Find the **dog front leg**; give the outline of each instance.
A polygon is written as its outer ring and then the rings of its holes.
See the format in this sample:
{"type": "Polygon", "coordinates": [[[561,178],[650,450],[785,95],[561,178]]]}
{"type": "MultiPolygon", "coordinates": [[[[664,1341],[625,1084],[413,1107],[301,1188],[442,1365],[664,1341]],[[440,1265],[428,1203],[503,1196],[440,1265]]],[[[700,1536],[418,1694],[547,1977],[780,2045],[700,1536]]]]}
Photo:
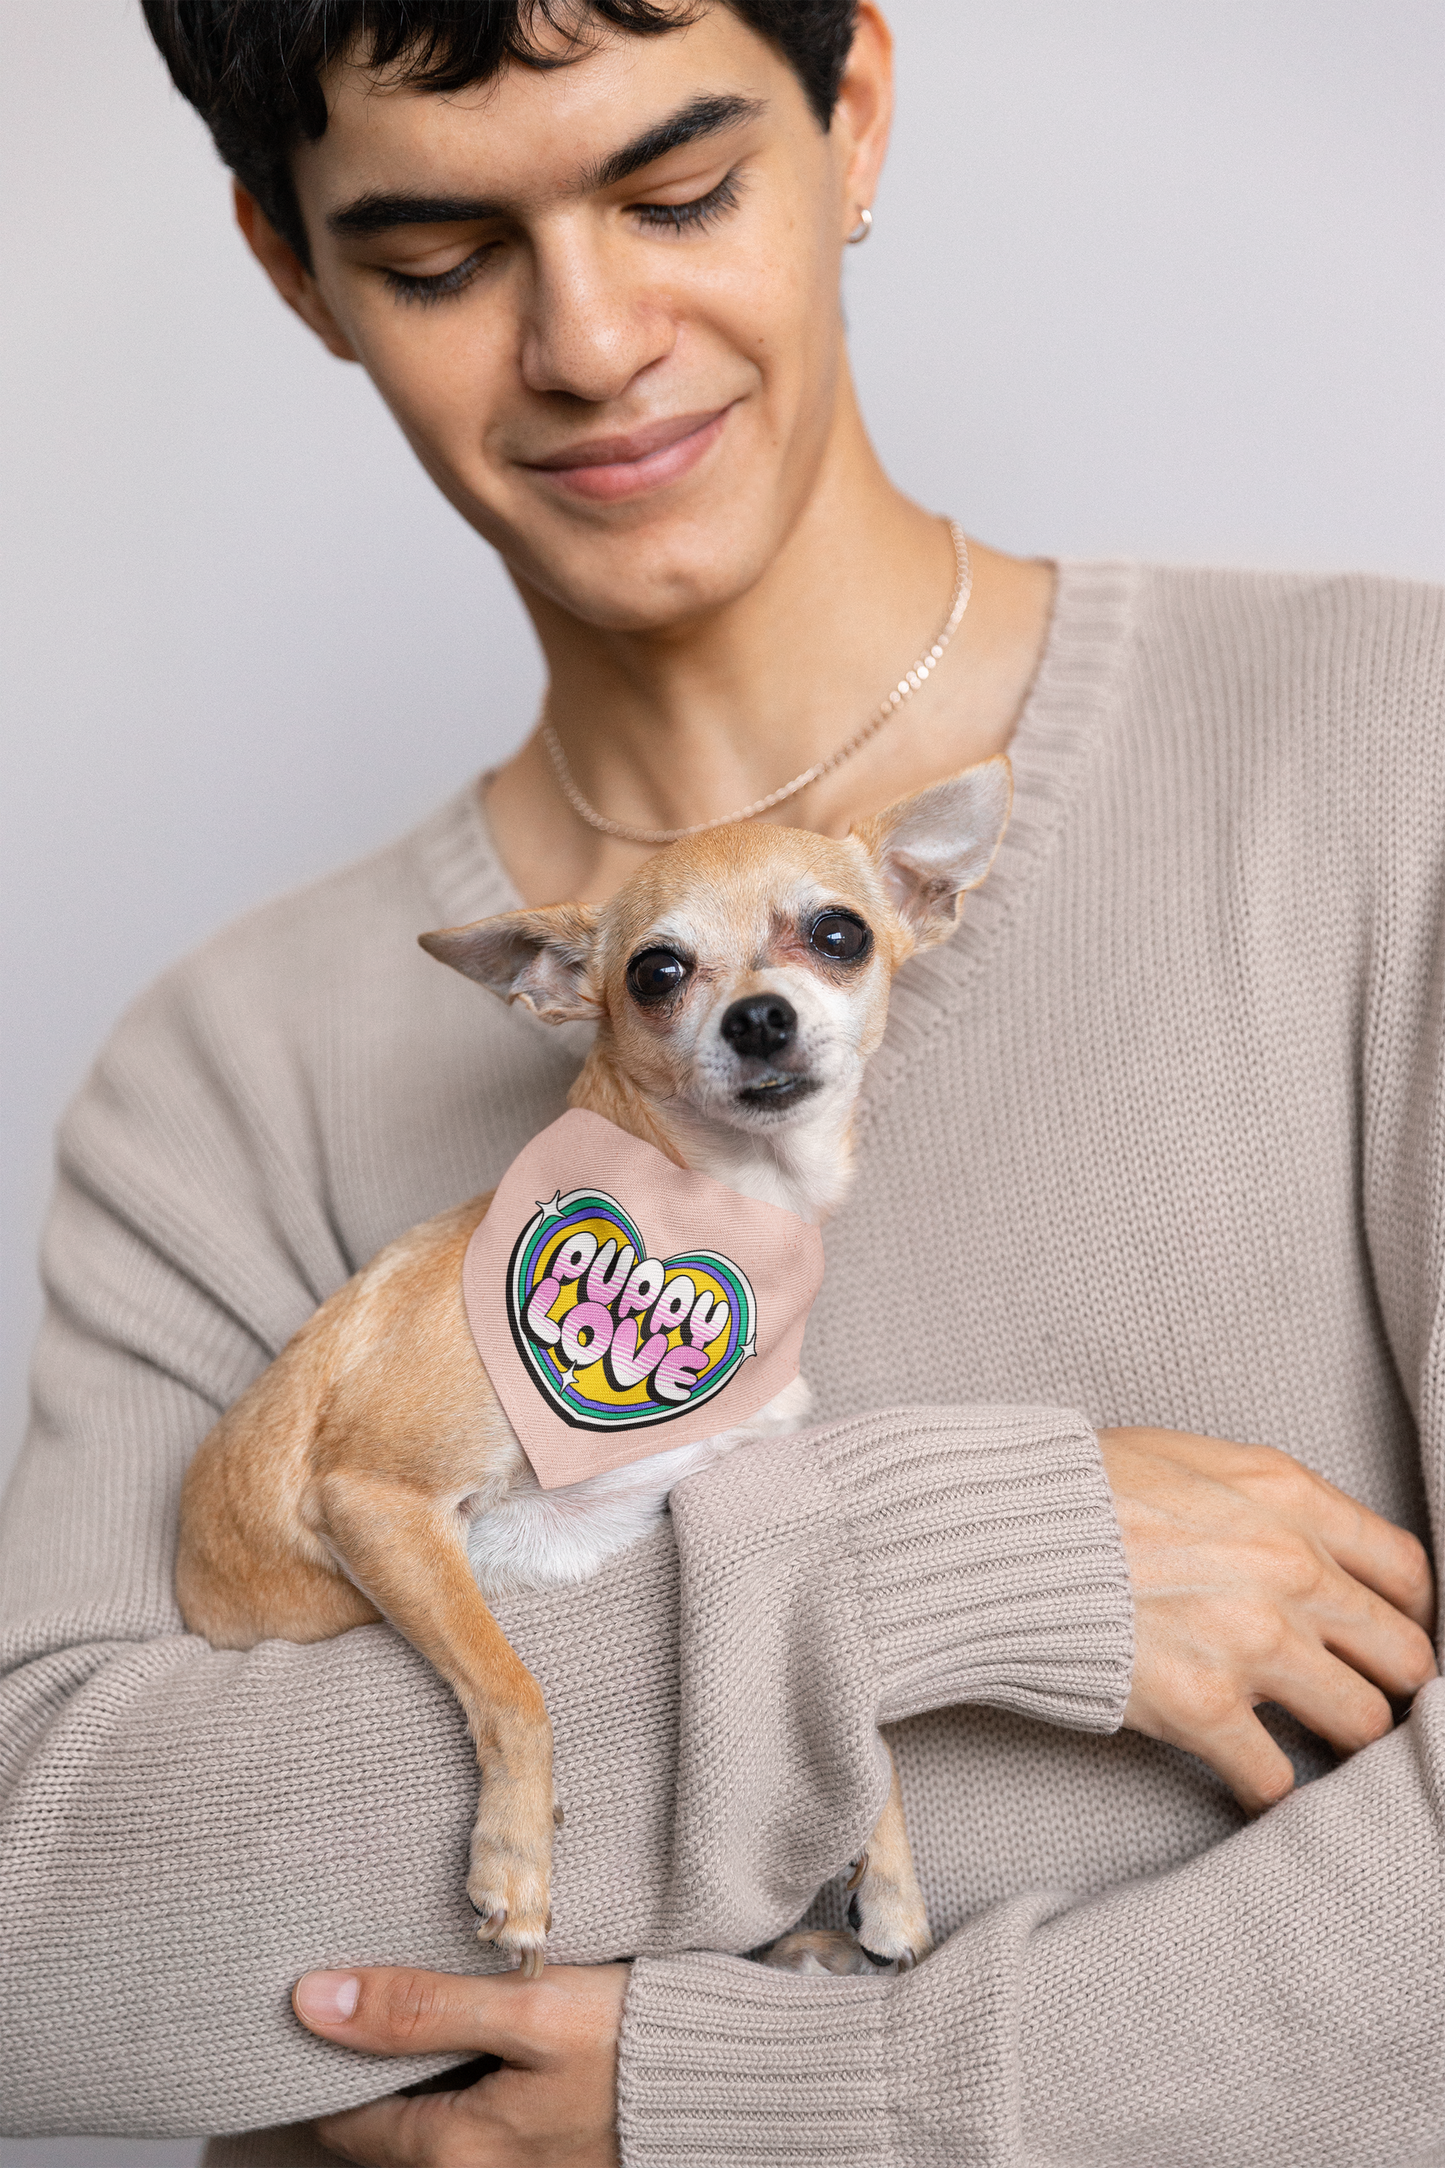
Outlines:
{"type": "Polygon", "coordinates": [[[478,1937],[520,1957],[524,1976],[540,1974],[550,1917],[550,1872],[554,1821],[551,1728],[540,1689],[495,1622],[470,1572],[460,1517],[411,1488],[368,1476],[334,1471],[317,1487],[322,1533],[346,1571],[388,1620],[437,1670],[460,1701],[476,1751],[482,1786],[471,1842],[467,1894],[480,1919],[478,1937]]]}
{"type": "Polygon", "coordinates": [[[876,1962],[897,1962],[901,1970],[909,1968],[932,1949],[932,1940],[907,1834],[899,1775],[890,1749],[889,1756],[891,1779],[889,1796],[862,1857],[857,1862],[848,1886],[852,1892],[848,1918],[861,1946],[876,1962]]]}

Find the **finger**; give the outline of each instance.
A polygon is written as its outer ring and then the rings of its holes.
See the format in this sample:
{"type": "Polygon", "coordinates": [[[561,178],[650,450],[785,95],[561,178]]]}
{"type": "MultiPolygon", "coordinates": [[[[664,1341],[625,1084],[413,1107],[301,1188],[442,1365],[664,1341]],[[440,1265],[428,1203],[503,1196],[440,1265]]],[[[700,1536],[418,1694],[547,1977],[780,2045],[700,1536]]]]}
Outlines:
{"type": "Polygon", "coordinates": [[[365,2164],[365,2168],[393,2168],[393,2163],[426,2161],[428,2154],[422,2150],[424,2139],[414,2120],[402,2113],[418,2104],[410,2101],[386,2100],[320,2120],[314,2126],[319,2143],[345,2160],[365,2164]]]}
{"type": "Polygon", "coordinates": [[[1206,1762],[1222,1778],[1246,1812],[1256,1814],[1277,1803],[1292,1790],[1295,1780],[1293,1765],[1250,1708],[1241,1703],[1236,1713],[1204,1734],[1177,1741],[1206,1762]]]}
{"type": "MultiPolygon", "coordinates": [[[[362,2168],[422,2168],[440,2158],[446,2119],[434,2110],[451,2095],[412,2100],[392,2096],[351,2111],[320,2119],[314,2127],[321,2144],[344,2160],[362,2164],[362,2168]]],[[[469,2132],[468,2158],[479,2168],[485,2168],[489,2155],[480,2149],[483,2141],[480,2127],[469,2132]]]]}
{"type": "Polygon", "coordinates": [[[1256,1680],[1256,1689],[1262,1698],[1280,1703],[1309,1730],[1327,1741],[1341,1755],[1351,1754],[1386,1735],[1393,1728],[1393,1714],[1386,1697],[1355,1670],[1303,1636],[1292,1637],[1282,1646],[1269,1674],[1256,1680]]]}
{"type": "Polygon", "coordinates": [[[1310,1607],[1310,1623],[1326,1646],[1337,1657],[1380,1687],[1392,1700],[1410,1699],[1438,1671],[1432,1644],[1424,1630],[1387,1601],[1342,1572],[1338,1586],[1324,1593],[1323,1600],[1310,1607]]]}
{"type": "Polygon", "coordinates": [[[1374,1591],[1428,1633],[1434,1624],[1436,1590],[1427,1552],[1417,1538],[1376,1513],[1288,1455],[1269,1448],[1247,1448],[1241,1465],[1231,1470],[1229,1479],[1249,1496],[1272,1503],[1281,1514],[1313,1536],[1345,1571],[1374,1591]]]}
{"type": "Polygon", "coordinates": [[[1351,1512],[1344,1516],[1338,1534],[1324,1544],[1341,1567],[1409,1618],[1428,1637],[1433,1628],[1436,1612],[1436,1590],[1428,1555],[1418,1539],[1352,1500],[1344,1500],[1351,1512]]]}
{"type": "Polygon", "coordinates": [[[297,1983],[292,1999],[297,2018],[319,2036],[367,2053],[398,2056],[462,2050],[491,2053],[513,2062],[528,2063],[537,2042],[534,1984],[513,1973],[493,1977],[443,1974],[414,1969],[385,1967],[308,1973],[297,1983]]]}

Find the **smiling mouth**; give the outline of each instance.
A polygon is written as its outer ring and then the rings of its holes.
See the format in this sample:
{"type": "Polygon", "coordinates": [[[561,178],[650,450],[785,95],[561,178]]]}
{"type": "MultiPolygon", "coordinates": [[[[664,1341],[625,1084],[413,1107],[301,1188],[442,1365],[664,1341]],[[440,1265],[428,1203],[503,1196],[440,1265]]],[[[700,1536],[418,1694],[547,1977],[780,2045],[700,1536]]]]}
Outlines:
{"type": "Polygon", "coordinates": [[[809,1096],[818,1089],[818,1080],[810,1076],[780,1074],[765,1078],[737,1092],[738,1103],[751,1107],[782,1110],[809,1096]]]}
{"type": "Polygon", "coordinates": [[[527,470],[577,495],[605,501],[636,495],[679,478],[697,464],[716,441],[731,410],[731,404],[711,412],[672,417],[624,435],[593,440],[525,465],[527,470]]]}

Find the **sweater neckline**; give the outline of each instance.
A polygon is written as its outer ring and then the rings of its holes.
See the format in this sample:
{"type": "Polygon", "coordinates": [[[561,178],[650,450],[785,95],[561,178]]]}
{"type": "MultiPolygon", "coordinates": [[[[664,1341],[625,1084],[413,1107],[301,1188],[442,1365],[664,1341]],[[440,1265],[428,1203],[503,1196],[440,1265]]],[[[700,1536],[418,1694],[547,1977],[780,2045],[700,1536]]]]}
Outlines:
{"type": "Polygon", "coordinates": [[[1129,647],[1140,569],[1133,561],[1059,561],[1053,614],[1043,655],[1008,748],[1015,790],[1010,822],[986,882],[966,899],[958,929],[947,942],[908,961],[894,981],[885,1039],[868,1063],[858,1115],[859,1138],[998,954],[1052,851],[1105,717],[1115,699],[1120,672],[1129,647]]]}
{"type": "MultiPolygon", "coordinates": [[[[1004,938],[1054,845],[1082,763],[1087,759],[1114,693],[1130,630],[1139,571],[1133,563],[1058,561],[1054,608],[1043,653],[1008,749],[1014,772],[1014,804],[1009,826],[986,883],[967,902],[958,932],[941,947],[910,960],[895,980],[885,1041],[870,1060],[860,1114],[864,1127],[945,1022],[1004,938]]],[[[428,880],[440,908],[438,923],[455,925],[523,907],[497,851],[482,799],[482,777],[471,780],[416,833],[428,880]]]]}

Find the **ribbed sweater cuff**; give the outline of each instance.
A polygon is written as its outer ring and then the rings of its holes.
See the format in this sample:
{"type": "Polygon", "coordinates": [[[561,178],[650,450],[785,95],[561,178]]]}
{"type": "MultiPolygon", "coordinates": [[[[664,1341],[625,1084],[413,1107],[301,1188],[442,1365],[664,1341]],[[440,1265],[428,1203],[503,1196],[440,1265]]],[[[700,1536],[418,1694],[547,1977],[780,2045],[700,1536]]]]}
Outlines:
{"type": "Polygon", "coordinates": [[[618,2126],[624,2168],[795,2168],[799,2163],[827,2163],[829,2168],[887,2168],[915,2161],[1002,2164],[1019,2159],[1016,1988],[1022,1952],[1032,1930],[1065,1901],[1059,1892],[1038,1891],[983,1913],[909,1975],[874,1980],[776,1972],[740,1959],[702,1952],[634,1962],[626,2003],[619,2059],[618,2126]]]}
{"type": "Polygon", "coordinates": [[[890,2075],[885,2049],[894,1981],[815,1978],[776,1972],[738,1958],[693,1952],[679,1957],[636,1961],[629,1987],[619,2059],[618,2125],[625,2168],[742,2163],[824,2161],[873,2168],[885,2157],[878,2135],[888,2122],[890,2075]]]}
{"type": "Polygon", "coordinates": [[[1081,1415],[1055,1408],[973,1407],[896,1410],[817,1433],[808,1443],[838,1498],[861,1583],[865,1624],[880,1671],[882,1722],[958,1703],[988,1704],[1067,1728],[1109,1732],[1119,1726],[1129,1689],[1133,1658],[1133,1613],[1127,1564],[1095,1433],[1081,1415]]]}

